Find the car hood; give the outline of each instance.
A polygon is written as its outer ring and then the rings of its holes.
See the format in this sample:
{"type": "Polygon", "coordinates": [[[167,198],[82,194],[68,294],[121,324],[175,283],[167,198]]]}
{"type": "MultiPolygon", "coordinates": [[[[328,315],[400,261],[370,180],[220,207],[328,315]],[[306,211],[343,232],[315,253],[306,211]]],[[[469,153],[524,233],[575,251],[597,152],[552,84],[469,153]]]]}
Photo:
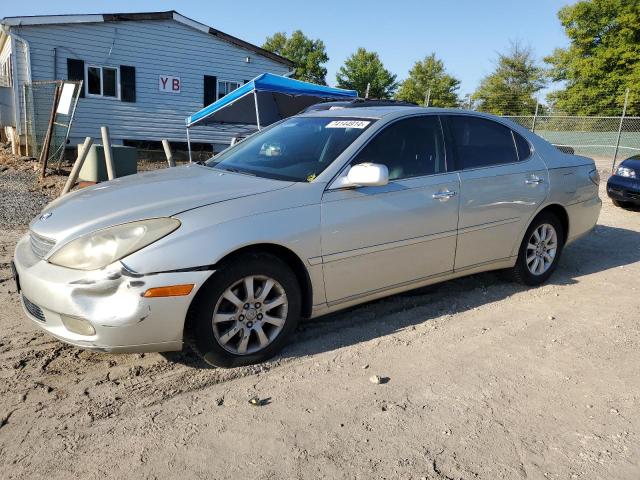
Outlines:
{"type": "Polygon", "coordinates": [[[143,219],[173,215],[202,206],[289,187],[292,183],[227,172],[195,164],[184,166],[164,169],[120,178],[83,189],[53,201],[30,223],[30,229],[40,235],[52,238],[58,241],[109,226],[143,219]]]}

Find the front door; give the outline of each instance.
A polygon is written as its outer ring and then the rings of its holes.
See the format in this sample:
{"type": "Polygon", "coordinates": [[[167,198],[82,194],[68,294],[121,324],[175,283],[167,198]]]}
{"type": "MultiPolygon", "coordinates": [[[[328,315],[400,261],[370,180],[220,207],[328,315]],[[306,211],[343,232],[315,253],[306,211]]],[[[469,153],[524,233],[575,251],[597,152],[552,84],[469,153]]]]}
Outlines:
{"type": "Polygon", "coordinates": [[[383,164],[389,168],[389,182],[386,186],[327,190],[322,199],[322,246],[326,296],[329,303],[337,303],[396,286],[412,283],[430,276],[452,271],[455,253],[458,216],[459,189],[458,174],[447,172],[442,130],[438,116],[420,116],[397,121],[377,134],[352,161],[351,165],[368,162],[383,164]]]}
{"type": "Polygon", "coordinates": [[[448,126],[448,145],[453,153],[460,178],[460,208],[455,270],[462,270],[489,262],[508,259],[519,244],[521,233],[527,226],[532,217],[549,192],[548,172],[544,163],[524,138],[503,124],[488,119],[465,115],[451,115],[442,118],[448,126]]]}

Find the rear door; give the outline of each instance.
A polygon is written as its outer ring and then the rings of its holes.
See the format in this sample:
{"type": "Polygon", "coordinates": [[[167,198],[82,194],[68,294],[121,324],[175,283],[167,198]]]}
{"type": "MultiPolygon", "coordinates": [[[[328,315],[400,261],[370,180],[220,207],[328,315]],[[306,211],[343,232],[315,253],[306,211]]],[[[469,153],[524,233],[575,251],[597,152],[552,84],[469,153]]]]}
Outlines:
{"type": "Polygon", "coordinates": [[[482,117],[461,114],[443,116],[447,131],[448,150],[453,153],[456,168],[460,177],[460,207],[455,269],[462,270],[486,263],[510,257],[514,248],[520,240],[520,236],[538,207],[548,195],[549,188],[548,173],[545,165],[523,137],[504,124],[482,117]]]}
{"type": "Polygon", "coordinates": [[[390,182],[384,186],[326,190],[322,200],[322,247],[326,295],[329,303],[336,303],[416,281],[430,276],[452,271],[454,261],[458,212],[459,185],[457,173],[447,173],[442,127],[437,116],[422,116],[403,119],[388,126],[374,137],[351,161],[351,165],[368,162],[383,164],[388,167],[390,182]]]}

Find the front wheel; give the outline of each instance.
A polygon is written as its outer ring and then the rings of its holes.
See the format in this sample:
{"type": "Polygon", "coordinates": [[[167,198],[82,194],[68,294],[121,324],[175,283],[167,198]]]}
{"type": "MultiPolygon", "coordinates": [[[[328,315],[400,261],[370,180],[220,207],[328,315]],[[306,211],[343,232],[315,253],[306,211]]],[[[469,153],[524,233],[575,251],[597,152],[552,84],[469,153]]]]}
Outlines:
{"type": "Polygon", "coordinates": [[[295,275],[285,263],[271,255],[252,254],[224,264],[199,294],[193,309],[193,320],[190,335],[195,351],[210,365],[227,368],[259,363],[275,355],[284,345],[290,333],[295,329],[300,317],[301,299],[300,289],[295,275]]]}
{"type": "Polygon", "coordinates": [[[557,216],[550,212],[544,212],[535,218],[527,230],[520,247],[516,264],[511,271],[513,278],[520,283],[533,286],[542,284],[549,278],[557,266],[565,239],[564,229],[557,216]]]}
{"type": "Polygon", "coordinates": [[[612,199],[612,202],[614,206],[619,207],[624,209],[628,209],[631,205],[629,202],[621,201],[614,199],[612,199]]]}

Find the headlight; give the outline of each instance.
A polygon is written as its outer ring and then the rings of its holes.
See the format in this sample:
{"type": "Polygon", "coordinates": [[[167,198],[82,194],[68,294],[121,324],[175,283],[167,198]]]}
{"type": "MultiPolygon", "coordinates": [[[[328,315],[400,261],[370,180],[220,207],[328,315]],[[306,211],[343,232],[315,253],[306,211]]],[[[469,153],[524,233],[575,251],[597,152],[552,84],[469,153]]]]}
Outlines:
{"type": "Polygon", "coordinates": [[[629,178],[636,178],[636,174],[635,170],[627,167],[621,166],[619,166],[616,172],[616,175],[629,178]]]}
{"type": "Polygon", "coordinates": [[[53,264],[65,267],[82,270],[95,270],[108,265],[158,240],[172,232],[180,226],[180,222],[176,219],[170,218],[156,218],[123,224],[96,231],[73,240],[62,247],[51,256],[48,261],[53,264]]]}

